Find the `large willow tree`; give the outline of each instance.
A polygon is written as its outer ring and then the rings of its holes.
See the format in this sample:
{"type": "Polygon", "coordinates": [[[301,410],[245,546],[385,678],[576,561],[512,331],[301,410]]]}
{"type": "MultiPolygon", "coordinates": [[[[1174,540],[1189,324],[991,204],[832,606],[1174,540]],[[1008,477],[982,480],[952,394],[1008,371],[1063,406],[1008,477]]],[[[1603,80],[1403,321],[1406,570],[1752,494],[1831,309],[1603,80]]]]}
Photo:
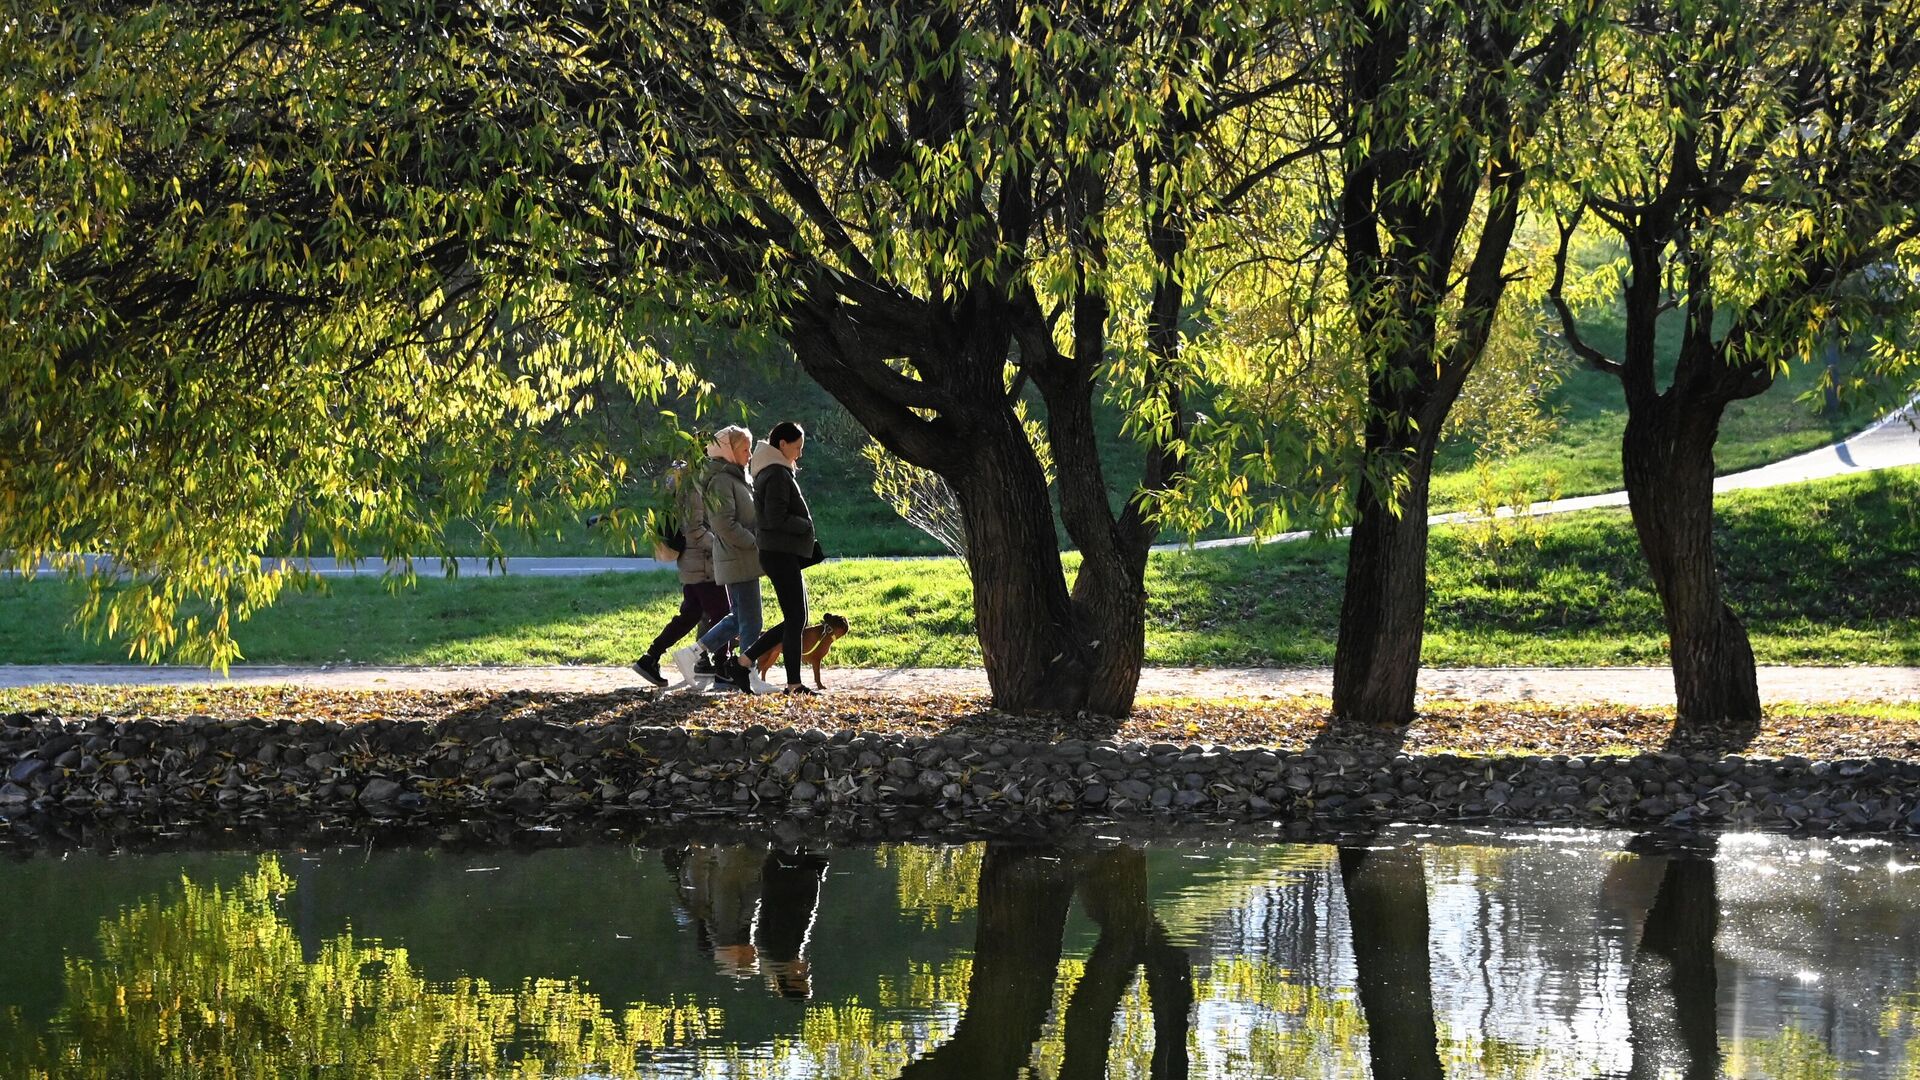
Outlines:
{"type": "Polygon", "coordinates": [[[1619,381],[1627,408],[1622,465],[1634,523],[1666,616],[1680,717],[1693,727],[1751,733],[1762,720],[1754,658],[1742,621],[1722,598],[1713,540],[1714,444],[1727,407],[1766,391],[1789,364],[1809,358],[1836,332],[1874,341],[1860,368],[1860,381],[1894,386],[1912,378],[1911,320],[1920,271],[1920,4],[1882,0],[1830,3],[1692,1],[1636,8],[1611,25],[1595,52],[1590,95],[1568,114],[1568,146],[1585,164],[1564,174],[1563,237],[1552,292],[1567,343],[1585,362],[1619,381]],[[1581,226],[1614,238],[1625,253],[1596,291],[1568,273],[1568,241],[1581,226]],[[1611,355],[1581,337],[1573,309],[1596,292],[1625,316],[1623,346],[1611,355]],[[1657,338],[1677,331],[1677,358],[1670,376],[1655,359],[1657,338]]]}
{"type": "Polygon", "coordinates": [[[1518,239],[1529,190],[1568,162],[1550,156],[1546,128],[1605,9],[1600,3],[1546,4],[1517,0],[1424,3],[1358,0],[1329,6],[1298,26],[1312,41],[1295,50],[1321,56],[1317,78],[1289,98],[1292,118],[1240,229],[1244,259],[1223,271],[1222,347],[1214,351],[1225,405],[1196,432],[1189,470],[1194,490],[1177,490],[1166,504],[1185,510],[1189,494],[1265,531],[1281,524],[1259,509],[1277,491],[1352,525],[1334,669],[1333,708],[1343,716],[1384,724],[1407,723],[1413,715],[1426,609],[1429,484],[1437,449],[1490,355],[1503,376],[1489,381],[1523,406],[1536,377],[1520,377],[1540,356],[1527,296],[1538,297],[1548,253],[1518,239]],[[1305,455],[1287,449],[1290,441],[1319,450],[1305,455]]]}
{"type": "Polygon", "coordinates": [[[0,544],[18,559],[97,544],[152,580],[115,601],[138,600],[150,640],[166,643],[181,598],[211,595],[220,615],[260,599],[272,580],[238,568],[291,514],[338,547],[372,534],[394,555],[434,547],[446,501],[470,506],[499,469],[532,497],[589,490],[607,453],[556,452],[549,428],[594,404],[585,388],[611,366],[638,395],[657,394],[673,371],[645,346],[649,331],[684,323],[750,328],[783,336],[801,366],[893,454],[947,479],[963,514],[985,666],[1002,707],[1126,712],[1143,658],[1144,560],[1157,530],[1149,499],[1181,473],[1194,366],[1182,355],[1195,237],[1267,166],[1246,153],[1245,117],[1312,71],[1289,6],[1149,0],[1118,5],[599,2],[527,5],[411,0],[265,6],[206,0],[151,7],[99,0],[56,10],[14,0],[5,28],[5,265],[11,310],[0,359],[9,391],[0,430],[21,455],[5,462],[0,544]],[[1140,489],[1114,492],[1096,448],[1095,395],[1119,402],[1147,450],[1140,489]],[[1015,405],[1037,396],[1056,463],[1059,520],[1084,558],[1071,589],[1057,550],[1048,482],[1015,405]]]}
{"type": "Polygon", "coordinates": [[[622,265],[584,230],[605,180],[567,172],[581,137],[527,95],[476,78],[471,54],[403,48],[372,9],[7,2],[0,29],[0,565],[33,567],[44,558],[92,550],[112,555],[112,572],[94,574],[86,612],[149,659],[172,653],[222,664],[235,657],[230,622],[274,598],[289,576],[259,563],[260,552],[441,556],[453,524],[528,526],[547,510],[607,502],[632,451],[575,422],[615,380],[641,400],[659,395],[673,366],[648,354],[646,328],[605,280],[622,265]]]}

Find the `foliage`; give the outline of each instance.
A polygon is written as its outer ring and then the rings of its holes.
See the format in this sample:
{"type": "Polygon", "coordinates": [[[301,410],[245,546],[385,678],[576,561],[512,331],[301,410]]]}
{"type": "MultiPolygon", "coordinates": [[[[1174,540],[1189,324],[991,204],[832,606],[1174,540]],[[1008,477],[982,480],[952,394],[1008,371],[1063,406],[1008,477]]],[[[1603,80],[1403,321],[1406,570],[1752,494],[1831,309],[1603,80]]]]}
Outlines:
{"type": "Polygon", "coordinates": [[[1476,519],[1465,524],[1464,529],[1474,550],[1498,569],[1509,550],[1524,542],[1538,548],[1545,539],[1547,527],[1545,518],[1532,512],[1536,503],[1551,504],[1560,498],[1559,473],[1549,470],[1544,479],[1544,489],[1536,492],[1524,477],[1504,470],[1497,474],[1490,461],[1483,459],[1476,462],[1474,471],[1476,483],[1473,510],[1476,519]]]}
{"type": "Polygon", "coordinates": [[[1823,1036],[1794,1025],[1787,1025],[1777,1034],[1767,1038],[1742,1040],[1727,1062],[1727,1074],[1740,1080],[1840,1080],[1853,1074],[1853,1070],[1831,1050],[1823,1036]]]}
{"type": "Polygon", "coordinates": [[[68,963],[66,1004],[45,1037],[5,1064],[7,1075],[40,1078],[138,1076],[161,1077],[302,1075],[318,1067],[377,1079],[474,1073],[533,1076],[601,1070],[612,1076],[640,1075],[639,1054],[707,1038],[721,1023],[718,1009],[677,1002],[610,1008],[573,981],[531,978],[516,989],[497,989],[482,979],[466,977],[444,984],[429,982],[412,966],[406,951],[341,935],[325,942],[312,962],[275,906],[294,886],[275,858],[263,857],[257,870],[231,891],[183,881],[179,900],[144,900],[102,926],[99,959],[75,958],[68,963]]]}
{"type": "Polygon", "coordinates": [[[517,178],[577,149],[575,136],[420,55],[383,49],[368,9],[284,10],[279,25],[249,25],[194,6],[14,5],[0,25],[0,153],[0,271],[6,286],[0,341],[0,547],[8,566],[30,568],[68,552],[105,551],[133,583],[111,588],[112,574],[92,574],[82,616],[147,660],[171,654],[221,665],[235,658],[232,625],[302,578],[257,562],[262,549],[434,557],[454,523],[473,523],[491,554],[500,529],[528,529],[603,503],[630,471],[634,447],[610,445],[579,422],[621,387],[643,405],[688,375],[654,352],[628,307],[589,281],[597,268],[566,208],[576,193],[521,184],[517,178]]]}
{"type": "Polygon", "coordinates": [[[1714,408],[1764,391],[1792,364],[1820,354],[1832,334],[1867,342],[1836,390],[1898,401],[1920,376],[1907,325],[1920,298],[1920,218],[1912,210],[1920,189],[1920,133],[1912,117],[1920,92],[1915,66],[1920,13],[1909,4],[1862,3],[1818,6],[1695,0],[1617,19],[1597,41],[1593,62],[1599,83],[1559,117],[1561,146],[1579,148],[1584,167],[1563,172],[1544,200],[1560,218],[1561,248],[1550,293],[1562,316],[1562,336],[1583,362],[1622,379],[1630,406],[1639,407],[1658,393],[1677,407],[1714,408]],[[1612,354],[1583,339],[1572,315],[1618,304],[1624,305],[1628,331],[1622,349],[1612,354]],[[1654,322],[1667,308],[1681,312],[1678,368],[1665,388],[1653,363],[1654,322]],[[1585,267],[1569,266],[1568,246],[1595,235],[1617,243],[1615,259],[1585,267]]]}
{"type": "Polygon", "coordinates": [[[914,844],[876,849],[876,860],[880,866],[894,866],[898,876],[899,907],[902,911],[917,912],[926,926],[939,926],[972,914],[978,905],[978,879],[985,846],[979,843],[947,847],[914,844]]]}

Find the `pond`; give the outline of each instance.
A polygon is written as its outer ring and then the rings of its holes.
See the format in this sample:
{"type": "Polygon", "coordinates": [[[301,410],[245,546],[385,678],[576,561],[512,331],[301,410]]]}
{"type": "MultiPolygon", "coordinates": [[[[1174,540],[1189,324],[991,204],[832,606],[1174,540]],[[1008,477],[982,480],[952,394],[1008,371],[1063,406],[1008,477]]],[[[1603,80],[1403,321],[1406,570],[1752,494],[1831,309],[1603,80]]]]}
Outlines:
{"type": "Polygon", "coordinates": [[[348,846],[244,852],[38,853],[0,859],[0,1077],[531,1076],[762,1077],[1590,1077],[1595,1076],[1916,1077],[1920,1062],[1920,847],[1740,834],[1667,850],[1620,832],[1392,830],[1342,846],[1224,839],[1206,842],[1085,837],[1057,846],[1002,842],[789,848],[770,841],[556,846],[543,849],[348,846]]]}

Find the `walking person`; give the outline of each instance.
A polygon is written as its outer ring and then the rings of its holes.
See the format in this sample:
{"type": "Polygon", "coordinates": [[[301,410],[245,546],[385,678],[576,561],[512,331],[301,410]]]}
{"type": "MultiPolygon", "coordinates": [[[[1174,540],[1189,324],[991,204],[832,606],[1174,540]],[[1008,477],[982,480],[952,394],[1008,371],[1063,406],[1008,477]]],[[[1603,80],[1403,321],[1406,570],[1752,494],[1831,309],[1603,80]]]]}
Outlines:
{"type": "Polygon", "coordinates": [[[756,508],[746,469],[754,446],[750,430],[736,425],[718,430],[709,448],[701,479],[705,532],[710,542],[713,580],[725,591],[730,613],[710,628],[697,644],[675,652],[673,662],[690,685],[701,650],[714,657],[714,687],[731,686],[749,692],[766,685],[729,651],[731,641],[735,650],[755,641],[761,633],[762,604],[759,580],[763,572],[755,532],[756,508]]]}
{"type": "Polygon", "coordinates": [[[768,440],[756,447],[751,458],[758,547],[761,565],[776,594],[782,621],[764,632],[743,654],[748,666],[780,642],[787,679],[784,693],[810,696],[816,692],[801,681],[802,640],[807,618],[807,597],[802,571],[820,560],[821,554],[809,508],[797,482],[797,463],[804,450],[805,432],[798,424],[783,420],[769,432],[768,440]]]}
{"type": "MultiPolygon", "coordinates": [[[[697,625],[707,629],[723,621],[730,609],[725,591],[714,579],[711,540],[706,524],[699,465],[677,465],[673,477],[678,528],[684,544],[677,558],[678,576],[682,586],[682,605],[642,655],[630,667],[655,687],[667,684],[658,663],[663,654],[697,625]]],[[[710,665],[703,657],[694,666],[695,674],[712,673],[710,665]]]]}

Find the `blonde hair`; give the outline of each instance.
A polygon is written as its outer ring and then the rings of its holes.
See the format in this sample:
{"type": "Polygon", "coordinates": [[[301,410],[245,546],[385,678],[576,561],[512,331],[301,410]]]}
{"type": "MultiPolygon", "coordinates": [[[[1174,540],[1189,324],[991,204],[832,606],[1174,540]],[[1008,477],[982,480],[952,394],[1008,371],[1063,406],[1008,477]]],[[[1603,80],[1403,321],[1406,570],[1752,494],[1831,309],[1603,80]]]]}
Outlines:
{"type": "Polygon", "coordinates": [[[715,432],[713,439],[707,446],[707,456],[714,458],[723,458],[729,446],[743,443],[751,447],[752,443],[752,434],[749,429],[739,425],[730,425],[715,432]]]}

